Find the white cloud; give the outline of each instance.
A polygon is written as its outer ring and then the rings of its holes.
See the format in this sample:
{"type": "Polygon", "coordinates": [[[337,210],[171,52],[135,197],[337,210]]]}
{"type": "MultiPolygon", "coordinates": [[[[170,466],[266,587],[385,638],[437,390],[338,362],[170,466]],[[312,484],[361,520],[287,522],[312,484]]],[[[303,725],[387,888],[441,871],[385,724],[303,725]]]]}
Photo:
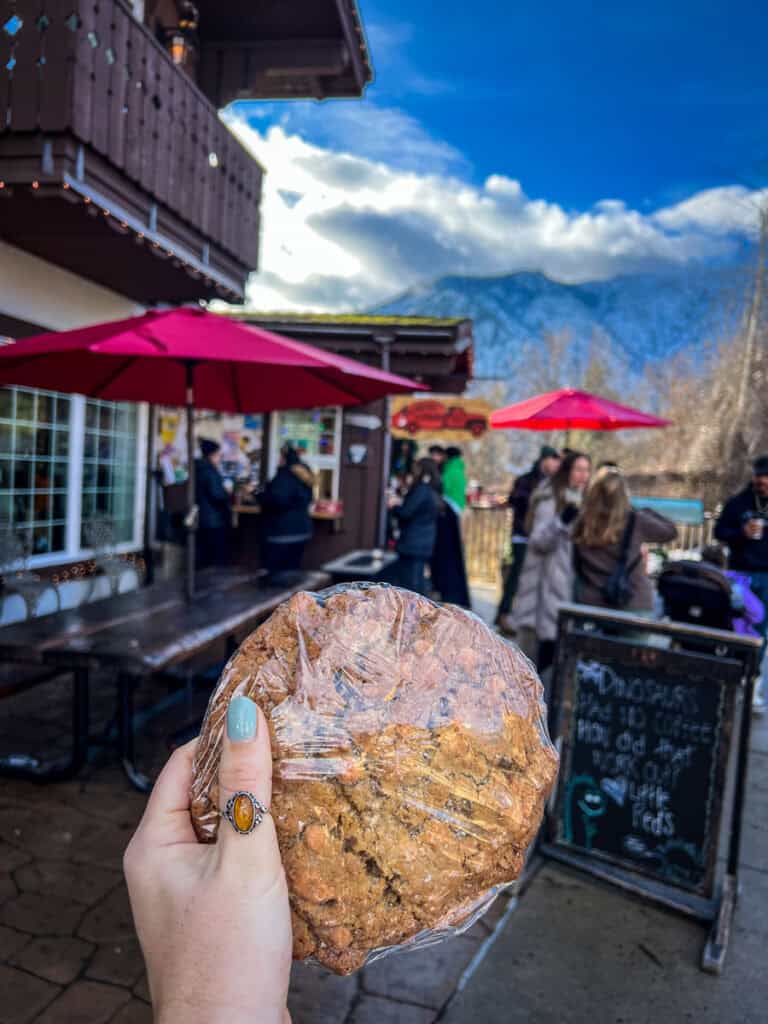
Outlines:
{"type": "Polygon", "coordinates": [[[416,118],[396,107],[382,107],[371,99],[360,101],[296,101],[286,105],[242,103],[232,105],[222,116],[230,123],[269,119],[280,127],[286,136],[312,140],[314,149],[329,150],[333,155],[348,153],[375,163],[380,162],[399,170],[416,171],[428,166],[435,173],[467,173],[468,162],[454,146],[430,135],[416,118]]]}
{"type": "Polygon", "coordinates": [[[716,188],[647,215],[627,207],[620,199],[606,199],[587,211],[570,212],[551,201],[528,198],[518,180],[494,173],[481,185],[470,184],[460,176],[461,157],[449,147],[428,137],[419,124],[400,112],[344,103],[325,112],[336,111],[332,143],[326,146],[305,142],[296,129],[276,125],[261,133],[233,113],[226,119],[267,170],[263,203],[262,270],[251,278],[248,301],[260,309],[368,310],[409,286],[447,274],[495,274],[536,269],[565,282],[586,281],[663,266],[681,266],[696,260],[724,258],[754,232],[758,194],[739,187],[716,188]],[[401,141],[412,135],[419,159],[396,163],[383,158],[398,131],[401,141]]]}
{"type": "Polygon", "coordinates": [[[742,186],[728,186],[703,191],[671,207],[658,211],[652,219],[664,229],[679,231],[699,230],[716,235],[739,234],[749,236],[756,234],[759,207],[768,200],[768,190],[752,191],[742,186]]]}

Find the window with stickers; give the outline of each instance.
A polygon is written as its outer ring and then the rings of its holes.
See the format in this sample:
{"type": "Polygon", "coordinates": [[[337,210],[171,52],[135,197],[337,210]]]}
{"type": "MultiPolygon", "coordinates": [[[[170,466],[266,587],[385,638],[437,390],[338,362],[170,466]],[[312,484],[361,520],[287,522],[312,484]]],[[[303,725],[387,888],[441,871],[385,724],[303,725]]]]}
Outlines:
{"type": "Polygon", "coordinates": [[[337,500],[339,495],[340,453],[342,420],[340,407],[326,407],[312,410],[286,411],[273,414],[270,441],[269,476],[273,476],[278,468],[281,449],[287,444],[297,449],[303,462],[307,464],[315,475],[314,500],[337,500]]]}

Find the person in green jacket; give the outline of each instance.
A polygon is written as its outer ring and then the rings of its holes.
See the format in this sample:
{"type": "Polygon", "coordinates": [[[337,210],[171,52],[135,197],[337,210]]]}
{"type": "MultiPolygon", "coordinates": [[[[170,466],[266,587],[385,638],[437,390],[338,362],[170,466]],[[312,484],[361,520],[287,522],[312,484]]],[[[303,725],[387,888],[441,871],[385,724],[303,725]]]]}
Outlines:
{"type": "Polygon", "coordinates": [[[441,470],[444,497],[453,503],[459,516],[466,508],[466,471],[461,449],[454,446],[450,446],[445,449],[445,459],[441,470]]]}
{"type": "Polygon", "coordinates": [[[441,601],[471,608],[471,603],[463,551],[461,524],[461,517],[466,504],[466,483],[464,462],[460,448],[448,447],[444,451],[441,463],[441,476],[443,489],[444,509],[437,522],[437,535],[434,553],[430,564],[433,589],[439,593],[441,601]]]}

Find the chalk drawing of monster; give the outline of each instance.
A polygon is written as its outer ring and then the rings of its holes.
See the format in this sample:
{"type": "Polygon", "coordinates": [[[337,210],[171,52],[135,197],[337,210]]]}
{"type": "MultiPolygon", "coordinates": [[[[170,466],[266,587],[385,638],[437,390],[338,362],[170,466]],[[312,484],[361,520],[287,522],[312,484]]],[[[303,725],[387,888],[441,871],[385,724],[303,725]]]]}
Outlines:
{"type": "Polygon", "coordinates": [[[579,775],[574,777],[567,783],[564,816],[564,837],[566,842],[591,850],[593,838],[598,830],[598,819],[606,813],[606,799],[594,778],[588,775],[579,775]]]}

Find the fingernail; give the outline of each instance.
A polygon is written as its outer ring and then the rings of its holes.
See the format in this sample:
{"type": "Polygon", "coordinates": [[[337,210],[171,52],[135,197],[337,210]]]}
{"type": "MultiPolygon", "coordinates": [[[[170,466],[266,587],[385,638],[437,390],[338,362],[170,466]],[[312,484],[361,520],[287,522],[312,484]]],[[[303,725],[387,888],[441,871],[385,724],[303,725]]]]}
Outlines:
{"type": "Polygon", "coordinates": [[[249,697],[242,695],[237,695],[230,701],[227,713],[227,737],[234,742],[250,741],[254,739],[257,731],[257,706],[249,697]]]}

